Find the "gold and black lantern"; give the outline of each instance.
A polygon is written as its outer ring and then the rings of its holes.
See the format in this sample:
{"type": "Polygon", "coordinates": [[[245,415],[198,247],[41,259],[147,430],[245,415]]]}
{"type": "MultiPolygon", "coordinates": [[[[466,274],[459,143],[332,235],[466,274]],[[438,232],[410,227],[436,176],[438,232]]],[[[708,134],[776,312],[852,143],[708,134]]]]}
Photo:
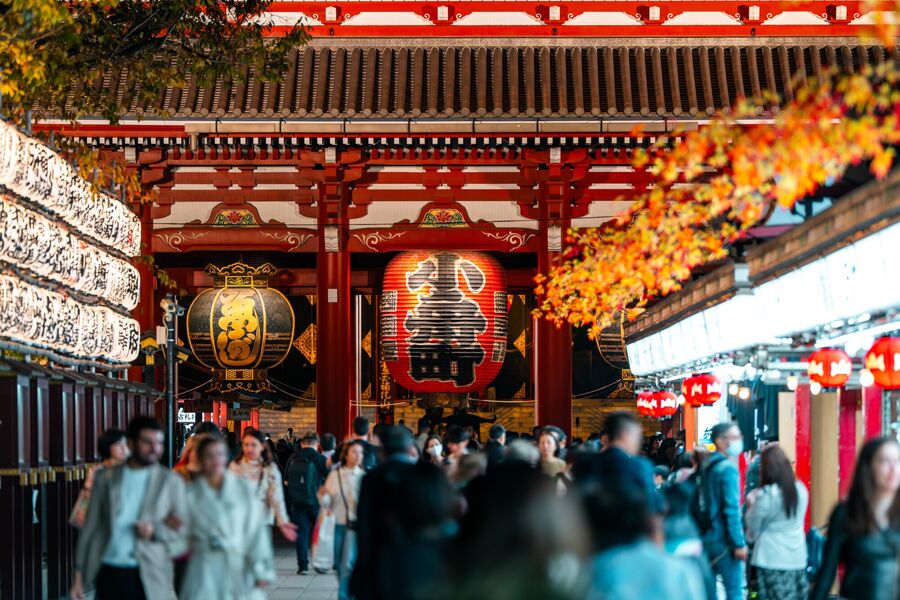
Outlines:
{"type": "Polygon", "coordinates": [[[258,392],[270,389],[266,375],[267,369],[279,365],[288,354],[293,337],[294,315],[289,301],[278,291],[268,287],[268,278],[277,271],[270,262],[255,268],[239,262],[220,268],[210,264],[205,271],[215,279],[215,288],[202,291],[194,300],[187,311],[188,340],[194,355],[205,366],[213,371],[215,378],[211,389],[224,392],[240,390],[258,392]]]}

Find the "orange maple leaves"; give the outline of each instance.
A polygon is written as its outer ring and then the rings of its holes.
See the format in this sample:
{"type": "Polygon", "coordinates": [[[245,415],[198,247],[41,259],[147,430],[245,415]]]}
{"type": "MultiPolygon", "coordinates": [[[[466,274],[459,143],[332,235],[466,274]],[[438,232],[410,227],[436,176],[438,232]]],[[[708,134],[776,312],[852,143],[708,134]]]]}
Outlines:
{"type": "Polygon", "coordinates": [[[573,246],[564,262],[536,278],[542,302],[538,310],[554,322],[589,327],[589,336],[596,337],[622,309],[633,320],[650,299],[677,291],[696,266],[720,259],[727,255],[729,245],[766,217],[776,204],[787,209],[828,181],[840,177],[848,166],[869,159],[872,172],[882,178],[893,164],[894,146],[900,142],[900,74],[895,57],[879,65],[850,75],[832,73],[828,78],[799,88],[793,100],[785,104],[771,123],[754,124],[745,120],[757,116],[757,106],[771,104],[772,98],[743,101],[699,130],[678,133],[637,156],[635,166],[648,168],[657,178],[654,187],[637,199],[628,212],[601,228],[570,231],[568,240],[573,246]],[[710,168],[716,173],[707,181],[700,178],[709,176],[710,168]]]}

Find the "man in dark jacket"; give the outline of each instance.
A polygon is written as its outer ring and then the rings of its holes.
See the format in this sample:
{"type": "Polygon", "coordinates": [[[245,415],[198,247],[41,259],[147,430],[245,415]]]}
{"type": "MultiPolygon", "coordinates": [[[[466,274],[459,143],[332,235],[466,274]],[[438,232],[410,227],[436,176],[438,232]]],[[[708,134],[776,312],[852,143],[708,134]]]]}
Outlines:
{"type": "Polygon", "coordinates": [[[487,467],[489,470],[501,463],[505,457],[506,449],[506,430],[502,425],[494,424],[489,431],[489,440],[484,449],[487,460],[487,467]]]}
{"type": "Polygon", "coordinates": [[[616,489],[628,488],[645,499],[649,510],[653,513],[661,512],[661,503],[655,488],[651,463],[639,455],[643,438],[641,424],[633,414],[628,412],[615,412],[608,416],[605,424],[608,435],[608,446],[590,462],[580,467],[575,477],[582,481],[595,482],[605,487],[616,489]]]}
{"type": "Polygon", "coordinates": [[[447,486],[445,476],[432,464],[416,464],[412,437],[408,430],[393,426],[386,426],[381,437],[386,460],[363,478],[357,510],[357,557],[350,583],[350,594],[358,600],[403,600],[414,596],[414,591],[432,580],[440,563],[439,547],[424,545],[409,537],[411,515],[432,510],[433,499],[429,497],[426,486],[415,487],[422,470],[441,479],[447,486]]]}
{"type": "Polygon", "coordinates": [[[290,519],[297,527],[296,553],[297,553],[298,574],[308,574],[309,564],[309,548],[313,529],[318,515],[319,507],[317,493],[323,483],[328,471],[326,458],[317,451],[319,439],[316,433],[307,433],[302,437],[300,446],[286,463],[284,480],[287,490],[286,498],[290,511],[290,519]]]}
{"type": "Polygon", "coordinates": [[[717,450],[704,461],[699,475],[698,498],[701,507],[696,516],[701,531],[704,548],[714,573],[723,579],[727,600],[740,600],[743,596],[743,568],[748,552],[741,521],[740,504],[740,475],[732,461],[743,451],[743,438],[739,428],[734,423],[719,423],[711,429],[711,439],[717,450]]]}

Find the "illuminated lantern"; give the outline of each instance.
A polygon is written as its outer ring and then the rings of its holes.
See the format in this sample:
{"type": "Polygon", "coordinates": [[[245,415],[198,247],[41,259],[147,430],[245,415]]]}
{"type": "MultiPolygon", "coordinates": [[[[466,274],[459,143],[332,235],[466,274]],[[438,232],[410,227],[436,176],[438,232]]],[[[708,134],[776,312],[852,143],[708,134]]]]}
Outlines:
{"type": "Polygon", "coordinates": [[[711,374],[700,374],[685,379],[683,383],[683,393],[687,402],[692,406],[697,407],[715,404],[721,397],[723,389],[722,382],[715,376],[711,374]]]}
{"type": "Polygon", "coordinates": [[[255,268],[242,263],[235,263],[222,269],[209,264],[206,272],[214,277],[216,288],[202,291],[194,300],[187,311],[188,342],[195,357],[204,365],[214,371],[216,377],[211,389],[225,392],[239,390],[254,392],[270,389],[266,376],[266,370],[281,363],[289,352],[293,338],[294,316],[290,303],[279,291],[268,287],[268,278],[277,271],[270,262],[255,268]]]}
{"type": "Polygon", "coordinates": [[[654,392],[645,391],[638,394],[636,405],[638,413],[647,417],[655,417],[658,409],[658,403],[654,392]]]}
{"type": "Polygon", "coordinates": [[[825,387],[839,387],[845,384],[849,379],[852,369],[850,357],[842,350],[830,348],[815,351],[809,358],[808,374],[811,381],[815,381],[825,387]]]}
{"type": "Polygon", "coordinates": [[[661,418],[670,417],[676,413],[678,409],[677,397],[674,393],[665,391],[655,392],[654,397],[656,405],[656,412],[653,416],[661,418]]]}
{"type": "Polygon", "coordinates": [[[382,356],[392,377],[407,390],[426,393],[464,393],[486,388],[496,376],[504,361],[507,342],[508,307],[505,270],[493,257],[476,251],[406,251],[392,259],[385,270],[381,308],[382,356]]]}
{"type": "Polygon", "coordinates": [[[883,337],[877,340],[866,354],[865,363],[867,368],[873,375],[875,384],[885,389],[900,389],[900,338],[883,337]]]}

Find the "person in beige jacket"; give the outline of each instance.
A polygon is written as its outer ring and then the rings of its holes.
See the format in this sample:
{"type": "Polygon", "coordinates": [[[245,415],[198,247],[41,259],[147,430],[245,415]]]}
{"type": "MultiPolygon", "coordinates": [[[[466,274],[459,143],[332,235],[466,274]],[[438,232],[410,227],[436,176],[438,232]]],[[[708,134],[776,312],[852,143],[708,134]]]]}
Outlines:
{"type": "Polygon", "coordinates": [[[96,587],[95,600],[169,600],[175,598],[172,559],[186,550],[186,537],[184,533],[185,509],[184,485],[182,479],[157,464],[163,450],[164,434],[160,423],[149,417],[135,417],[128,426],[128,440],[132,455],[126,464],[104,470],[96,478],[85,522],[76,547],[73,582],[69,596],[76,600],[83,598],[86,587],[93,583],[96,587]]]}

